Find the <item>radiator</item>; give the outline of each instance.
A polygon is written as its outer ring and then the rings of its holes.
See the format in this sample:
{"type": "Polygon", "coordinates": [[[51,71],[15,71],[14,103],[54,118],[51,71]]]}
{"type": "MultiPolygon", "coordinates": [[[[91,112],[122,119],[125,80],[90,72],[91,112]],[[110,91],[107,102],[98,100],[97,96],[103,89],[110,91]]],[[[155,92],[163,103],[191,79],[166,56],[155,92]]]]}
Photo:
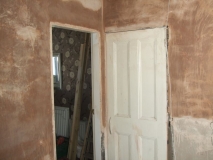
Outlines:
{"type": "MultiPolygon", "coordinates": [[[[78,141],[83,141],[85,136],[87,125],[88,121],[80,121],[79,131],[78,136],[78,141]]],[[[71,123],[68,124],[71,124],[69,127],[70,128],[72,126],[72,121],[71,119],[71,123]]]]}
{"type": "Polygon", "coordinates": [[[58,136],[69,137],[69,126],[68,128],[69,124],[69,108],[63,107],[59,107],[55,106],[55,127],[56,135],[58,136]]]}
{"type": "MultiPolygon", "coordinates": [[[[55,126],[56,134],[57,136],[70,137],[70,128],[72,125],[72,120],[69,119],[69,108],[63,107],[61,107],[55,106],[55,126]]],[[[85,136],[86,130],[87,125],[88,121],[80,121],[79,131],[78,136],[78,140],[83,141],[85,136]]]]}

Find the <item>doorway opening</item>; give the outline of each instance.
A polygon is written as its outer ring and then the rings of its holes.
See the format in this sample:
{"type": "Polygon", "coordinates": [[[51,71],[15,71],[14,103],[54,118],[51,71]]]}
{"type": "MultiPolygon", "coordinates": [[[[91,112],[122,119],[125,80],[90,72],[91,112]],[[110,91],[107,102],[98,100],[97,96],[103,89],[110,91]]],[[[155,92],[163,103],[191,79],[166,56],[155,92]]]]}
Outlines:
{"type": "Polygon", "coordinates": [[[73,120],[74,108],[76,93],[76,84],[80,62],[80,52],[82,44],[86,44],[86,36],[90,35],[91,39],[89,46],[90,47],[86,61],[85,73],[83,75],[81,106],[79,128],[77,138],[76,155],[76,159],[80,159],[82,148],[85,146],[84,141],[86,136],[88,135],[85,152],[88,155],[83,158],[94,159],[94,157],[100,157],[99,147],[101,146],[99,138],[92,138],[96,135],[101,135],[100,128],[100,112],[100,96],[101,92],[100,87],[100,44],[99,34],[95,31],[86,28],[82,28],[74,26],[51,23],[50,31],[51,33],[51,45],[52,57],[51,55],[52,63],[52,73],[51,77],[53,81],[52,84],[52,95],[53,103],[52,107],[54,115],[53,118],[53,126],[55,126],[54,140],[55,142],[54,149],[56,152],[56,159],[59,160],[66,159],[68,152],[69,145],[71,145],[70,138],[73,127],[73,120]],[[95,114],[92,115],[92,122],[87,135],[86,134],[90,111],[93,109],[95,114]]]}

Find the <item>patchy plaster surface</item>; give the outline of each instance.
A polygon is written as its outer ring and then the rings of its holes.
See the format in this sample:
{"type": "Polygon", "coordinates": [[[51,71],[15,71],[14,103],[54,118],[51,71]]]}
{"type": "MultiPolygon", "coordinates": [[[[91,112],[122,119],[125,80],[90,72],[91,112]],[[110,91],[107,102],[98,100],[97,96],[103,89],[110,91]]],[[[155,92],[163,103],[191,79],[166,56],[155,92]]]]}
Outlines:
{"type": "Polygon", "coordinates": [[[19,38],[25,41],[29,41],[30,45],[33,47],[34,47],[35,41],[38,37],[40,34],[38,30],[34,27],[30,26],[26,26],[24,27],[18,27],[17,26],[16,31],[18,38],[19,38]]]}
{"type": "Polygon", "coordinates": [[[177,117],[184,116],[190,116],[200,118],[205,118],[209,119],[213,118],[213,76],[212,72],[213,64],[213,56],[212,52],[213,48],[213,10],[212,12],[213,4],[213,0],[207,0],[203,1],[195,0],[172,0],[138,1],[124,0],[126,1],[119,0],[115,2],[111,0],[104,1],[104,12],[105,32],[111,32],[133,30],[150,27],[161,27],[168,24],[169,32],[168,50],[170,69],[169,73],[171,80],[171,92],[173,116],[177,117]]]}
{"type": "Polygon", "coordinates": [[[168,3],[169,0],[147,0],[149,1],[143,0],[105,0],[104,3],[104,14],[105,30],[106,32],[117,31],[121,31],[138,29],[150,27],[157,27],[162,26],[166,24],[167,17],[168,3]]]}
{"type": "Polygon", "coordinates": [[[201,1],[195,0],[188,1],[184,0],[179,1],[173,0],[171,2],[169,16],[169,51],[170,71],[172,91],[172,100],[173,114],[175,117],[180,116],[189,116],[200,118],[206,118],[210,119],[213,118],[213,76],[212,72],[213,64],[213,53],[212,55],[213,45],[212,43],[213,39],[213,16],[212,12],[213,4],[212,0],[201,1]]]}
{"type": "Polygon", "coordinates": [[[72,2],[70,1],[75,1],[79,2],[86,8],[94,10],[99,10],[102,6],[102,0],[93,0],[92,2],[88,0],[61,0],[65,2],[67,1],[72,2]]]}
{"type": "Polygon", "coordinates": [[[36,160],[55,160],[55,154],[54,141],[55,137],[52,119],[53,114],[52,109],[51,78],[50,60],[51,55],[50,46],[51,41],[50,36],[50,22],[56,22],[89,28],[95,31],[102,31],[102,20],[101,22],[102,12],[100,6],[97,8],[99,0],[90,3],[90,7],[83,7],[89,4],[84,4],[85,1],[67,1],[67,2],[56,0],[31,1],[21,0],[17,1],[9,0],[1,0],[0,11],[0,35],[1,39],[0,48],[0,109],[0,140],[2,145],[0,145],[0,159],[15,160],[35,159],[36,160]]]}
{"type": "Polygon", "coordinates": [[[213,157],[213,145],[211,141],[212,131],[210,124],[212,121],[204,119],[201,119],[189,117],[183,117],[181,118],[174,118],[173,120],[174,138],[175,142],[174,144],[175,154],[176,160],[190,160],[188,159],[195,160],[211,160],[213,157]]]}
{"type": "Polygon", "coordinates": [[[110,0],[106,0],[104,3],[104,14],[105,32],[112,32],[134,30],[145,28],[161,27],[168,24],[169,32],[168,52],[169,60],[169,73],[171,81],[171,99],[172,115],[174,116],[175,142],[175,147],[177,156],[177,160],[209,160],[213,159],[212,150],[212,146],[210,146],[210,129],[209,123],[213,118],[213,76],[212,72],[213,64],[213,10],[213,0],[207,0],[203,1],[197,0],[156,0],[144,1],[120,0],[116,1],[110,0]],[[189,116],[190,118],[186,117],[182,118],[177,117],[189,116]]]}

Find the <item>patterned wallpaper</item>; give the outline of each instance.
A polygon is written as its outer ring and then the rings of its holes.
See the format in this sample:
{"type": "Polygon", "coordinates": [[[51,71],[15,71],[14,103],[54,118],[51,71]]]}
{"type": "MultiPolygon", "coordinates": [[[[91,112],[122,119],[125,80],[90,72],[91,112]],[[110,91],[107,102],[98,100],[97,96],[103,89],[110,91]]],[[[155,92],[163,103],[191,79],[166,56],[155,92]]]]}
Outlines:
{"type": "MultiPolygon", "coordinates": [[[[71,115],[73,114],[73,110],[75,95],[76,83],[76,79],[78,70],[79,60],[80,45],[85,42],[85,33],[79,32],[77,31],[67,30],[59,28],[53,28],[52,32],[53,50],[54,53],[61,53],[61,57],[62,83],[62,89],[55,89],[54,92],[54,102],[55,106],[69,107],[71,115]]],[[[85,75],[85,80],[83,86],[83,90],[81,116],[81,120],[85,120],[88,119],[89,113],[89,109],[91,106],[91,91],[92,93],[91,86],[91,51],[90,54],[85,75]]]]}

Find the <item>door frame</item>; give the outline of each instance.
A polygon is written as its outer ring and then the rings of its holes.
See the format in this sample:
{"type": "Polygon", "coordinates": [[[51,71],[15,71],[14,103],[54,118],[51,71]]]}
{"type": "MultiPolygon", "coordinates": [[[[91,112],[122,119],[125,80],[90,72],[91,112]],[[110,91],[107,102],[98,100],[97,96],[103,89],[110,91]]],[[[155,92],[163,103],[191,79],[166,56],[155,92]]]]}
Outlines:
{"type": "Polygon", "coordinates": [[[73,30],[90,33],[91,35],[91,60],[92,80],[92,108],[94,109],[93,120],[93,135],[93,139],[94,159],[96,160],[100,160],[101,158],[101,135],[102,137],[101,130],[101,126],[102,112],[101,108],[102,104],[102,98],[101,100],[102,95],[101,70],[101,41],[100,32],[96,30],[84,27],[56,22],[50,22],[50,55],[49,53],[51,73],[50,75],[51,83],[51,100],[52,106],[51,104],[52,114],[52,119],[53,133],[52,131],[53,137],[53,142],[54,160],[56,160],[56,149],[55,130],[55,126],[54,105],[54,92],[53,88],[54,88],[53,84],[52,69],[52,57],[53,53],[52,46],[52,28],[55,27],[71,30],[73,30]]]}

